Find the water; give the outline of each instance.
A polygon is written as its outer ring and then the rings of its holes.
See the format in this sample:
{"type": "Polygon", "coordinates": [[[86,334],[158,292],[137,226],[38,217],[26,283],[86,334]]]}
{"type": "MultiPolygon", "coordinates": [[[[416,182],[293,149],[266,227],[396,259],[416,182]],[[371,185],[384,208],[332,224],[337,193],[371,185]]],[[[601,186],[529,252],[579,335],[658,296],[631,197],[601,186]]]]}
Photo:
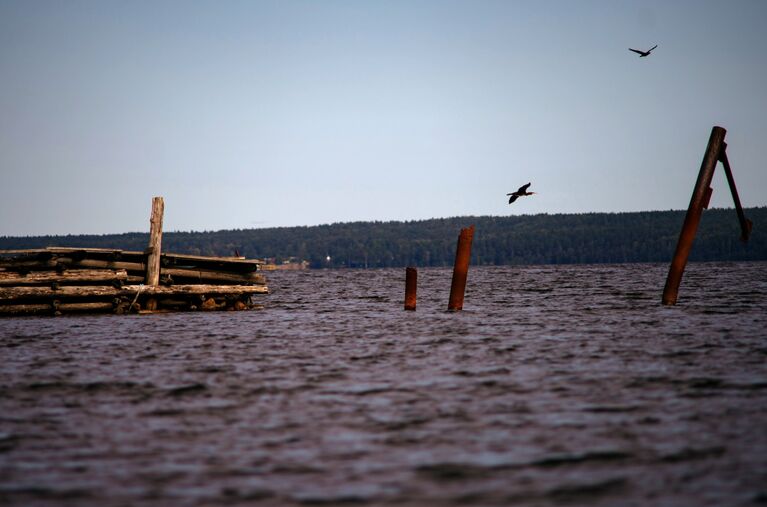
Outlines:
{"type": "Polygon", "coordinates": [[[355,503],[363,505],[755,505],[767,501],[767,263],[689,264],[675,308],[659,304],[667,265],[550,266],[471,268],[463,313],[446,313],[451,271],[444,269],[420,269],[418,312],[403,312],[404,270],[273,272],[263,310],[233,313],[4,319],[0,321],[0,503],[12,505],[137,506],[290,505],[355,503]]]}

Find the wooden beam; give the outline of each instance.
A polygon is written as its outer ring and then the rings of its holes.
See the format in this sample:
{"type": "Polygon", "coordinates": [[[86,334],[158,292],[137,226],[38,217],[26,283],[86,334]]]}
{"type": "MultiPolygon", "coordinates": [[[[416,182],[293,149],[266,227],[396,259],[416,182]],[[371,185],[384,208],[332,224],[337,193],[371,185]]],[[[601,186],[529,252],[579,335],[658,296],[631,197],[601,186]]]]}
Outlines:
{"type": "Polygon", "coordinates": [[[37,304],[0,305],[0,315],[48,314],[52,314],[55,312],[65,313],[76,312],[108,312],[114,309],[113,303],[109,302],[82,302],[80,303],[37,304]]]}
{"type": "Polygon", "coordinates": [[[55,283],[70,284],[93,283],[100,283],[107,284],[114,281],[128,281],[128,277],[127,270],[71,270],[60,273],[56,271],[32,271],[26,274],[22,274],[10,271],[0,272],[0,286],[17,286],[40,285],[55,283]]]}
{"type": "Polygon", "coordinates": [[[265,275],[256,272],[240,273],[234,273],[222,271],[175,268],[161,268],[161,276],[169,275],[174,278],[183,279],[189,284],[192,279],[196,282],[218,282],[242,284],[252,283],[261,284],[265,284],[265,275]]]}
{"type": "MultiPolygon", "coordinates": [[[[34,272],[49,271],[63,267],[69,272],[73,273],[94,270],[114,270],[125,271],[130,274],[136,275],[146,273],[146,263],[89,259],[78,260],[65,257],[61,257],[57,259],[49,259],[44,261],[32,260],[19,260],[4,263],[4,267],[21,271],[29,271],[28,277],[34,272]]],[[[160,267],[160,276],[169,275],[174,278],[178,278],[181,283],[200,282],[219,282],[237,284],[246,284],[250,283],[261,284],[265,283],[265,277],[260,272],[252,271],[243,272],[209,269],[200,269],[193,267],[160,267]]],[[[141,282],[146,279],[142,275],[141,282]]]]}
{"type": "Polygon", "coordinates": [[[62,266],[68,269],[101,269],[124,270],[131,272],[145,272],[146,268],[146,263],[86,259],[75,259],[68,257],[59,257],[44,260],[20,258],[22,259],[8,259],[0,261],[0,265],[7,268],[21,270],[49,270],[62,266]]]}
{"type": "MultiPolygon", "coordinates": [[[[21,262],[46,262],[60,260],[70,262],[76,261],[121,262],[139,263],[144,264],[145,252],[115,249],[55,247],[48,247],[44,249],[30,249],[0,250],[0,255],[9,254],[23,257],[9,258],[0,258],[0,266],[12,265],[21,262]],[[85,254],[84,257],[79,257],[75,254],[85,254]]],[[[256,259],[245,259],[225,257],[214,257],[167,253],[161,253],[161,265],[169,267],[193,267],[197,268],[221,270],[233,272],[254,271],[264,264],[264,260],[256,259]]]]}
{"type": "Polygon", "coordinates": [[[6,287],[0,288],[0,303],[13,301],[21,299],[48,298],[107,297],[135,297],[137,293],[143,296],[182,296],[197,295],[214,296],[263,294],[268,293],[268,288],[264,286],[250,285],[208,285],[196,284],[194,285],[175,285],[170,287],[158,286],[127,285],[120,288],[101,286],[62,286],[55,290],[48,287],[6,287]]]}

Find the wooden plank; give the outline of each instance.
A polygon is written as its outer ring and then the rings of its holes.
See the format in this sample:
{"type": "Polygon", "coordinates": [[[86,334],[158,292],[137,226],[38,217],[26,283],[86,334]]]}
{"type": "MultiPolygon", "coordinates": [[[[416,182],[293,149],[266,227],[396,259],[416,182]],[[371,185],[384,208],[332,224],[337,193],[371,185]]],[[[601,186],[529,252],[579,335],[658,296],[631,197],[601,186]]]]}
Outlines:
{"type": "Polygon", "coordinates": [[[128,272],[124,270],[71,270],[60,273],[56,271],[32,271],[24,275],[19,273],[10,271],[0,272],[0,286],[16,286],[41,285],[55,283],[69,284],[88,283],[102,283],[107,284],[113,281],[128,281],[128,272]]]}
{"type": "Polygon", "coordinates": [[[121,288],[102,286],[62,286],[55,290],[48,287],[0,287],[0,303],[7,303],[22,299],[47,298],[110,297],[135,297],[137,293],[143,296],[182,296],[197,295],[214,296],[262,294],[268,293],[268,287],[261,285],[175,285],[170,287],[138,285],[127,285],[121,288]]]}

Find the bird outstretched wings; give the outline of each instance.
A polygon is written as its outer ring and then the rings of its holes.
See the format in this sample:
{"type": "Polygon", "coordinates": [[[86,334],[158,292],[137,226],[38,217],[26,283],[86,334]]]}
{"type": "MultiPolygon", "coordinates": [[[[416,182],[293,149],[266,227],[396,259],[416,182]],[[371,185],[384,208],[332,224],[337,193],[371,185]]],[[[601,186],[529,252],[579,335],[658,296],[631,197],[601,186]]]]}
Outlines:
{"type": "Polygon", "coordinates": [[[531,195],[535,192],[527,192],[527,189],[530,187],[531,183],[528,183],[518,188],[518,190],[512,193],[507,193],[506,195],[510,196],[508,203],[510,204],[517,200],[518,197],[522,196],[531,195]]]}
{"type": "Polygon", "coordinates": [[[658,47],[657,43],[656,45],[646,51],[639,50],[631,48],[627,48],[631,51],[636,53],[640,55],[640,57],[645,57],[649,56],[652,51],[658,47]]]}
{"type": "Polygon", "coordinates": [[[526,193],[528,188],[530,187],[531,183],[528,183],[518,188],[517,192],[516,190],[516,194],[522,195],[526,193]]]}

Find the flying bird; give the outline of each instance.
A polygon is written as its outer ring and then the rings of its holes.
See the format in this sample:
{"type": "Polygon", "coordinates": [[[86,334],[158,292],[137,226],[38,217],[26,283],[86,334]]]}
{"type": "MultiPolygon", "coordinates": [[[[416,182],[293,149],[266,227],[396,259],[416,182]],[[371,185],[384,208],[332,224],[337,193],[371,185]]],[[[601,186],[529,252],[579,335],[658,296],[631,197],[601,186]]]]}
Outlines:
{"type": "Polygon", "coordinates": [[[640,57],[645,57],[649,56],[652,51],[659,46],[656,44],[655,46],[646,51],[645,51],[629,48],[629,50],[636,53],[640,55],[640,57]]]}
{"type": "Polygon", "coordinates": [[[510,204],[514,202],[518,197],[522,196],[526,196],[535,194],[535,192],[526,192],[531,183],[527,183],[527,184],[522,186],[516,191],[512,193],[506,193],[510,196],[508,203],[510,204]]]}

